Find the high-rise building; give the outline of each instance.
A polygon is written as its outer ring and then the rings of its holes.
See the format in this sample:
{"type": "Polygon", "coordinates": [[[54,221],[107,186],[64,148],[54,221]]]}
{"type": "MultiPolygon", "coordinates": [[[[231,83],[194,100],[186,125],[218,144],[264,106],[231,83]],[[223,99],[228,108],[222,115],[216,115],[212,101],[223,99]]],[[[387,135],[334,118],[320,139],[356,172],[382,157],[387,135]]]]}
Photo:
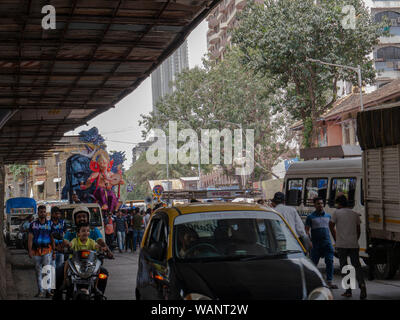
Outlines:
{"type": "MultiPolygon", "coordinates": [[[[236,26],[237,22],[236,15],[246,6],[247,0],[222,0],[220,4],[213,10],[207,18],[208,23],[207,42],[208,51],[215,60],[222,60],[227,46],[230,45],[231,41],[230,29],[236,26]]],[[[254,0],[257,2],[263,2],[263,0],[254,0]]]]}
{"type": "Polygon", "coordinates": [[[389,31],[391,35],[390,37],[381,37],[379,45],[374,50],[373,55],[375,62],[375,67],[377,71],[377,86],[380,87],[386,84],[392,80],[400,78],[400,1],[390,1],[381,0],[377,1],[372,1],[371,13],[377,22],[381,22],[386,17],[391,24],[389,31]]]}
{"type": "Polygon", "coordinates": [[[174,89],[171,83],[176,80],[176,76],[186,68],[189,68],[188,49],[187,39],[185,42],[167,59],[151,74],[153,107],[153,111],[156,112],[156,105],[158,101],[166,95],[172,93],[174,89]]]}

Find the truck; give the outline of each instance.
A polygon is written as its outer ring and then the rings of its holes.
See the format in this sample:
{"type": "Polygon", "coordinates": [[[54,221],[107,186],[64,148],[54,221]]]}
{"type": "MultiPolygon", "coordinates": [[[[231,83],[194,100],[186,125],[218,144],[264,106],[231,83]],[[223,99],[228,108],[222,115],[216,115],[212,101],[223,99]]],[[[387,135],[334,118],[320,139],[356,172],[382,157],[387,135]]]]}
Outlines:
{"type": "Polygon", "coordinates": [[[16,245],[17,235],[20,225],[30,216],[36,215],[37,210],[37,206],[36,202],[33,198],[21,197],[11,198],[6,201],[6,209],[5,207],[6,215],[5,242],[6,241],[7,246],[16,245]]]}
{"type": "Polygon", "coordinates": [[[399,268],[400,260],[400,131],[398,126],[400,122],[400,103],[397,102],[368,109],[357,114],[357,136],[362,152],[363,182],[363,200],[365,212],[365,223],[369,266],[373,268],[378,279],[392,279],[399,268]]]}

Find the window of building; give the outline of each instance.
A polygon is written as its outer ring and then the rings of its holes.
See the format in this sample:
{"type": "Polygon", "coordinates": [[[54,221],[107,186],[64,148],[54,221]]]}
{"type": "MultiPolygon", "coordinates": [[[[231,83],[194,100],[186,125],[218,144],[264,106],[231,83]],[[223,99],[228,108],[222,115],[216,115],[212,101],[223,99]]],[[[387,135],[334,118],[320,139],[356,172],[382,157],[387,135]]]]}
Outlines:
{"type": "Polygon", "coordinates": [[[59,193],[60,189],[60,183],[59,182],[55,182],[56,186],[56,192],[59,193]]]}
{"type": "Polygon", "coordinates": [[[286,204],[288,205],[292,205],[296,206],[301,204],[301,200],[303,185],[303,179],[299,178],[301,179],[290,179],[287,181],[286,194],[286,204]]]}
{"type": "Polygon", "coordinates": [[[308,178],[305,185],[304,204],[307,206],[313,206],[314,204],[313,199],[317,197],[321,197],[323,200],[325,205],[326,202],[328,185],[328,179],[326,178],[308,178]]]}
{"type": "Polygon", "coordinates": [[[400,47],[390,46],[382,48],[381,48],[377,50],[376,57],[376,59],[383,61],[392,60],[400,60],[400,47]]]}
{"type": "Polygon", "coordinates": [[[375,13],[375,21],[378,22],[383,22],[385,17],[388,21],[390,21],[392,26],[400,26],[400,13],[393,11],[386,11],[382,12],[378,12],[376,15],[375,13]]]}
{"type": "Polygon", "coordinates": [[[328,203],[330,207],[334,207],[335,205],[335,199],[340,195],[345,195],[348,201],[348,207],[351,207],[350,208],[354,207],[355,201],[356,182],[356,178],[350,177],[348,178],[333,178],[331,181],[331,187],[330,191],[329,202],[328,203]]]}
{"type": "Polygon", "coordinates": [[[44,183],[39,185],[38,186],[38,192],[39,194],[44,193],[44,183]]]}

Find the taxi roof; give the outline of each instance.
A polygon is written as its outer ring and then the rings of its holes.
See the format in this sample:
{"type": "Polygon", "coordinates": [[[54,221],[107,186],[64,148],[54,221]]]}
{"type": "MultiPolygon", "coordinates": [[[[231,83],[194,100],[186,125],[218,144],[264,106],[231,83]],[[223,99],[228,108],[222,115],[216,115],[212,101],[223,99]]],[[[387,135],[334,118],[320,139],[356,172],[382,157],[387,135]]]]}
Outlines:
{"type": "Polygon", "coordinates": [[[187,214],[203,212],[228,211],[236,211],[240,210],[247,211],[267,211],[277,213],[273,208],[259,205],[260,204],[236,203],[223,203],[194,203],[172,206],[174,207],[161,208],[156,211],[160,211],[164,209],[164,212],[171,213],[172,215],[187,214]],[[180,210],[178,213],[176,209],[180,210]]]}

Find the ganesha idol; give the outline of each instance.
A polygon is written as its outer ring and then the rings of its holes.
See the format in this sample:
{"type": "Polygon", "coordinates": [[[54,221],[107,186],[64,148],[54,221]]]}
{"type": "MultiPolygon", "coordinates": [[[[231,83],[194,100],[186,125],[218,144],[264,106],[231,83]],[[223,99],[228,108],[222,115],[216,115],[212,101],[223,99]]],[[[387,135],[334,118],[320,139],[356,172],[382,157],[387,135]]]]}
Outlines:
{"type": "Polygon", "coordinates": [[[113,165],[113,159],[111,162],[108,154],[105,150],[101,149],[94,154],[90,163],[90,168],[93,172],[84,185],[83,182],[80,186],[82,190],[86,190],[88,188],[94,183],[96,183],[96,187],[93,194],[103,210],[114,212],[118,205],[118,200],[111,187],[118,185],[118,199],[119,197],[119,188],[121,184],[125,184],[122,178],[122,172],[119,165],[117,173],[112,172],[111,169],[113,165]]]}

